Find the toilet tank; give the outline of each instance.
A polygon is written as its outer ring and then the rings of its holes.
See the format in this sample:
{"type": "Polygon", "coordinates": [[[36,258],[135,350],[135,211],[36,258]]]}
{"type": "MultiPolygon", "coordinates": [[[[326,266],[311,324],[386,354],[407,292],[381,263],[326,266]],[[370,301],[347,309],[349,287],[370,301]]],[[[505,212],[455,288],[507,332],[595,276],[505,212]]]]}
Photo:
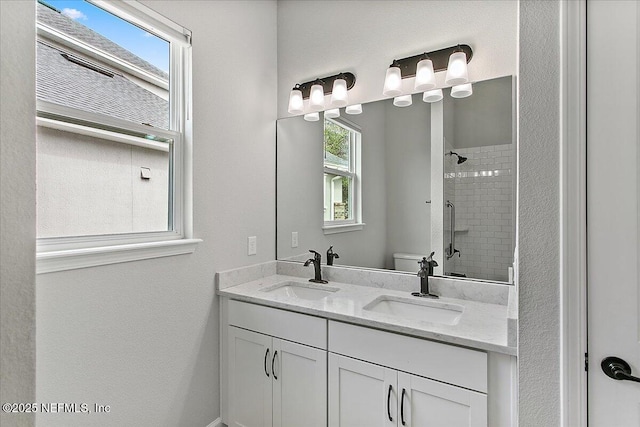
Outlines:
{"type": "Polygon", "coordinates": [[[393,253],[394,261],[394,269],[398,271],[402,271],[416,273],[419,269],[418,263],[425,255],[414,254],[404,253],[393,253]]]}

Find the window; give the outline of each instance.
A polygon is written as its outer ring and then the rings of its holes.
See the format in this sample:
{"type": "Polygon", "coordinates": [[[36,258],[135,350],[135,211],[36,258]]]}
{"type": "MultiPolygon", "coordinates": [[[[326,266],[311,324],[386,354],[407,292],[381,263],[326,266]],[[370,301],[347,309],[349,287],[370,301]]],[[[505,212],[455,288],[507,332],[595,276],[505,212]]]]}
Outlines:
{"type": "Polygon", "coordinates": [[[191,252],[195,249],[196,240],[190,238],[185,208],[190,203],[185,198],[185,171],[189,169],[190,159],[184,155],[190,143],[191,63],[190,32],[137,2],[91,0],[87,1],[39,0],[37,4],[37,28],[38,34],[36,70],[37,124],[37,202],[38,272],[52,271],[191,252]]]}
{"type": "Polygon", "coordinates": [[[345,120],[324,118],[324,229],[326,234],[334,232],[349,231],[362,228],[361,213],[361,198],[360,157],[361,135],[356,126],[349,123],[345,120]]]}

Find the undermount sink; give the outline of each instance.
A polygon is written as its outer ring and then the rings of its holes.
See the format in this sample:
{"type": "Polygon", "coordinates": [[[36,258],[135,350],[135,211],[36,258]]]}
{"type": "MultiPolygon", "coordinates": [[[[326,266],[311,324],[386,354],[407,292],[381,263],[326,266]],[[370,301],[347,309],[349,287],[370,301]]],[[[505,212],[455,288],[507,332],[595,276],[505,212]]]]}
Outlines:
{"type": "Polygon", "coordinates": [[[262,290],[263,292],[267,292],[275,296],[295,297],[300,299],[311,300],[319,300],[326,297],[339,290],[338,288],[311,283],[305,283],[288,281],[286,282],[279,283],[262,290]]]}
{"type": "Polygon", "coordinates": [[[392,316],[415,320],[454,325],[458,323],[464,311],[464,307],[460,305],[440,302],[431,300],[423,300],[416,298],[406,298],[388,295],[384,295],[377,298],[370,303],[363,307],[364,310],[392,316]]]}

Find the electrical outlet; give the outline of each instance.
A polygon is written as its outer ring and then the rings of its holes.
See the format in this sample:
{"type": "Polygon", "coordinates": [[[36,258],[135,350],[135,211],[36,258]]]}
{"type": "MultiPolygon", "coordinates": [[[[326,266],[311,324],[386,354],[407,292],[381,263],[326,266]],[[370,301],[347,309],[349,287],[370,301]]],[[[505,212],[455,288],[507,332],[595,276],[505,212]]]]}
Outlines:
{"type": "Polygon", "coordinates": [[[293,248],[297,248],[298,246],[298,232],[292,232],[291,235],[291,247],[293,248]]]}
{"type": "Polygon", "coordinates": [[[248,255],[256,255],[257,253],[257,237],[255,236],[251,236],[249,237],[248,238],[248,255]]]}

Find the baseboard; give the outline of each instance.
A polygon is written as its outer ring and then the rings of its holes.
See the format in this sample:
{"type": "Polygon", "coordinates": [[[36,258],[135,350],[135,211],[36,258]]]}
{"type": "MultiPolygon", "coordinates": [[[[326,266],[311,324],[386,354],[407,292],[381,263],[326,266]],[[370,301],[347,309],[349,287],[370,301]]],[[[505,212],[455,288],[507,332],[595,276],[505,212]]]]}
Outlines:
{"type": "Polygon", "coordinates": [[[213,422],[206,426],[207,427],[218,427],[222,426],[222,423],[221,418],[217,418],[217,419],[213,421],[213,422]]]}

